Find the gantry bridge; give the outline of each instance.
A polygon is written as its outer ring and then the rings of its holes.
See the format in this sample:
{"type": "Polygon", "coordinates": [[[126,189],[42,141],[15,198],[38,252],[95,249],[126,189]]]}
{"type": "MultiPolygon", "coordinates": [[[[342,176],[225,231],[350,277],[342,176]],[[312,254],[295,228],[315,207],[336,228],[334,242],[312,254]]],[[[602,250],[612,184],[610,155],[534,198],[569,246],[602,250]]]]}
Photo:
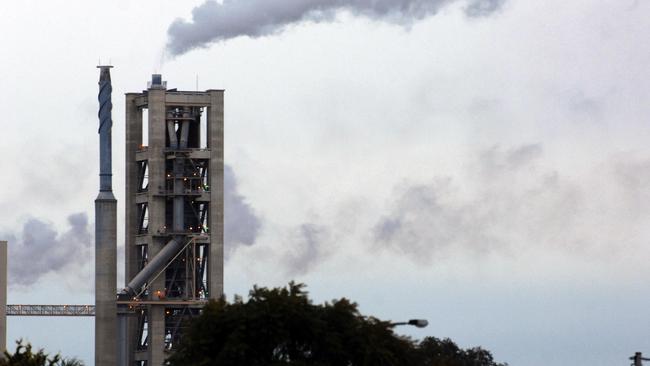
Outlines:
{"type": "MultiPolygon", "coordinates": [[[[6,316],[48,316],[57,317],[80,316],[95,317],[95,305],[71,305],[67,304],[59,305],[53,305],[17,304],[8,304],[6,307],[6,316]]],[[[134,313],[139,310],[148,305],[156,304],[160,304],[168,306],[185,306],[199,309],[203,307],[207,304],[207,300],[173,301],[175,300],[159,301],[140,301],[117,301],[116,303],[121,313],[134,313]]]]}
{"type": "Polygon", "coordinates": [[[6,313],[7,316],[88,316],[90,317],[95,316],[95,305],[30,305],[26,304],[16,305],[8,304],[6,307],[7,312],[6,313]]]}

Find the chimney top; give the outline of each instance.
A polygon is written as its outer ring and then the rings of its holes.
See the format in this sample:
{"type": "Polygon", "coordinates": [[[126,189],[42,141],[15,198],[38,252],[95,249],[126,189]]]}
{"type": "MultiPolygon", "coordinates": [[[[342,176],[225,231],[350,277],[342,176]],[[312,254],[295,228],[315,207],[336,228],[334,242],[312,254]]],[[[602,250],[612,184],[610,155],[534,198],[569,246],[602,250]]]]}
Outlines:
{"type": "Polygon", "coordinates": [[[110,73],[110,69],[114,67],[113,66],[107,65],[100,65],[96,67],[100,69],[100,78],[99,82],[110,82],[111,80],[110,73]]]}
{"type": "Polygon", "coordinates": [[[160,74],[152,74],[152,76],[151,80],[148,84],[148,89],[166,89],[166,81],[162,81],[162,75],[160,74]]]}

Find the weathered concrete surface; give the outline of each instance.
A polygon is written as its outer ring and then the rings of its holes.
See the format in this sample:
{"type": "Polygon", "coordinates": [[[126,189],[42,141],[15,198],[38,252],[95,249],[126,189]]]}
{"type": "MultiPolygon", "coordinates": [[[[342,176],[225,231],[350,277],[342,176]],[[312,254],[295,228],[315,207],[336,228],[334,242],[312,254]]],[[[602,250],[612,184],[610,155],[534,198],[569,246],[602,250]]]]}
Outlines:
{"type": "MultiPolygon", "coordinates": [[[[166,183],[165,158],[164,151],[166,144],[166,122],[165,89],[149,89],[148,94],[149,103],[148,107],[149,169],[149,184],[148,195],[149,199],[148,220],[150,234],[162,230],[165,225],[166,198],[158,195],[159,191],[165,188],[166,183]]],[[[151,305],[148,310],[149,314],[148,334],[149,340],[149,365],[161,366],[164,362],[164,340],[165,334],[164,307],[151,305]]],[[[157,291],[165,291],[165,276],[160,276],[150,284],[149,300],[158,300],[157,291]]],[[[166,238],[152,237],[152,242],[148,249],[148,260],[154,258],[166,243],[166,238]]]]}
{"type": "Polygon", "coordinates": [[[210,98],[210,104],[207,110],[207,146],[210,150],[211,154],[209,173],[209,180],[211,200],[210,205],[209,225],[210,235],[208,278],[208,284],[209,298],[216,299],[220,298],[223,293],[223,221],[224,209],[223,205],[224,139],[224,90],[208,90],[210,98]]]}
{"type": "Polygon", "coordinates": [[[116,366],[117,339],[116,275],[117,257],[116,233],[117,229],[117,203],[112,192],[101,192],[95,202],[95,213],[96,217],[95,230],[95,358],[95,366],[116,366]]]}
{"type": "MultiPolygon", "coordinates": [[[[138,186],[138,169],[136,156],[141,150],[143,142],[143,130],[142,111],[137,105],[136,101],[142,94],[130,93],[126,95],[125,117],[126,125],[125,179],[126,177],[125,196],[125,277],[127,283],[138,271],[138,247],[136,243],[136,233],[137,211],[135,202],[138,186]]],[[[130,315],[126,320],[126,330],[125,338],[120,338],[121,346],[126,353],[126,362],[121,361],[120,365],[133,365],[135,361],[135,345],[137,341],[137,319],[130,315]]]]}

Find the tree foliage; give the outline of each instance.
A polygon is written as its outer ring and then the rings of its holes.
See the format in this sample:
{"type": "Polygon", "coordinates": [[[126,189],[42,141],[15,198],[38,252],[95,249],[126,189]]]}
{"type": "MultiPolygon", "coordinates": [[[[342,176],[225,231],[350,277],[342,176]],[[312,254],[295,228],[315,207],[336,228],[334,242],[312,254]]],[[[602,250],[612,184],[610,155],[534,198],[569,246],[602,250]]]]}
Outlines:
{"type": "Polygon", "coordinates": [[[7,351],[4,352],[4,357],[0,357],[0,366],[85,366],[82,362],[74,358],[68,359],[63,358],[58,354],[52,357],[47,354],[41,349],[36,352],[34,352],[31,344],[23,344],[22,340],[18,340],[15,353],[12,354],[7,351]]]}
{"type": "Polygon", "coordinates": [[[429,336],[420,342],[396,335],[390,322],[361,315],[356,304],[344,298],[320,305],[315,305],[310,301],[304,285],[291,282],[287,287],[271,289],[256,287],[251,290],[247,301],[237,297],[231,304],[224,299],[210,302],[204,309],[202,314],[192,322],[182,341],[168,361],[175,366],[239,365],[256,366],[294,365],[300,366],[501,366],[494,362],[490,352],[477,348],[466,350],[459,349],[450,339],[440,340],[429,336]]]}
{"type": "Polygon", "coordinates": [[[490,352],[479,347],[464,349],[459,348],[453,341],[448,338],[440,340],[434,337],[426,337],[416,345],[416,352],[418,360],[417,365],[428,366],[507,366],[507,364],[496,363],[493,358],[490,352]]]}

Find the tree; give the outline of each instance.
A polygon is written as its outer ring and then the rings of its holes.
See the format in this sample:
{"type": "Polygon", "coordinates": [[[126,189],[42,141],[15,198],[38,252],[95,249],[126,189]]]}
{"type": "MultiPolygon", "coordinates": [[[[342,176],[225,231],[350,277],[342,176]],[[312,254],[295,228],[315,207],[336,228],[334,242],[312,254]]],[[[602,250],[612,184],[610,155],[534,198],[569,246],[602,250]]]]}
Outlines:
{"type": "Polygon", "coordinates": [[[440,341],[434,338],[427,338],[419,343],[408,338],[396,335],[390,322],[371,317],[361,315],[356,304],[344,298],[319,305],[313,304],[309,299],[304,285],[291,282],[287,287],[270,289],[255,287],[250,291],[247,301],[237,297],[231,304],[224,299],[208,303],[200,316],[191,323],[182,341],[168,361],[173,366],[235,365],[258,366],[276,365],[353,366],[500,366],[492,362],[491,353],[480,349],[462,351],[450,340],[440,341]],[[457,358],[449,357],[440,363],[441,358],[436,354],[448,354],[439,349],[439,343],[447,347],[457,358]],[[458,359],[473,363],[448,363],[458,359]]]}
{"type": "Polygon", "coordinates": [[[434,337],[426,337],[416,346],[416,352],[418,359],[417,364],[423,366],[507,366],[507,364],[496,363],[493,358],[490,352],[479,347],[472,348],[464,350],[459,348],[453,341],[447,338],[441,340],[434,337]]]}
{"type": "Polygon", "coordinates": [[[15,353],[13,355],[7,351],[4,352],[4,357],[0,357],[0,366],[84,366],[84,363],[74,358],[66,359],[63,358],[58,354],[50,358],[41,348],[38,352],[34,353],[31,344],[23,345],[23,341],[18,339],[15,353]]]}

